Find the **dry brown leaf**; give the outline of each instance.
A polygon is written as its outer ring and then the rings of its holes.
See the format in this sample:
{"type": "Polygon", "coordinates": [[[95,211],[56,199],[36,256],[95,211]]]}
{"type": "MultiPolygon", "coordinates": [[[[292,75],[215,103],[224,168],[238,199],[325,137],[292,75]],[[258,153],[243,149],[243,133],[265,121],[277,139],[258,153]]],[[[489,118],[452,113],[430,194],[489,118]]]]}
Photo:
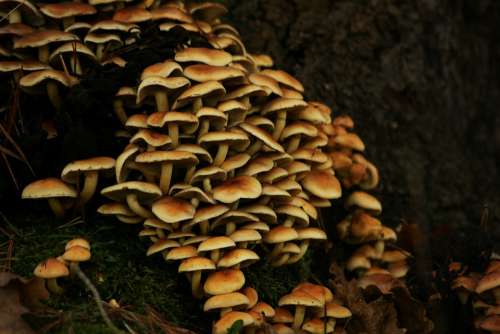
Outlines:
{"type": "Polygon", "coordinates": [[[43,280],[36,278],[29,280],[9,272],[0,272],[0,333],[5,334],[35,334],[27,323],[22,319],[22,315],[39,308],[42,304],[39,301],[48,299],[49,294],[45,287],[43,280]]]}

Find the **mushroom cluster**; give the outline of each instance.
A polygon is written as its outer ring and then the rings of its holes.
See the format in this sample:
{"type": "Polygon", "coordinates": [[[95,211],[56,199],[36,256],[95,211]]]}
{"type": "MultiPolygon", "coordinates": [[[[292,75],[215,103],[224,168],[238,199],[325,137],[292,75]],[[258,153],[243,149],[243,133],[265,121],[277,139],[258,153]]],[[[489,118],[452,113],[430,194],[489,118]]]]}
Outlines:
{"type": "MultiPolygon", "coordinates": [[[[324,332],[325,320],[327,332],[333,332],[336,320],[350,316],[348,310],[336,304],[328,288],[305,283],[281,299],[279,313],[264,303],[257,303],[256,291],[246,286],[242,269],[264,256],[272,267],[297,263],[306,253],[311,243],[327,240],[326,232],[314,225],[319,215],[318,208],[328,207],[342,196],[342,188],[372,189],[378,182],[378,170],[360,153],[365,147],[358,135],[348,131],[354,126],[352,120],[344,115],[331,119],[331,109],[322,103],[305,101],[303,85],[287,72],[275,69],[270,55],[248,53],[237,30],[219,19],[228,11],[221,3],[187,3],[183,1],[145,0],[141,1],[95,0],[34,5],[26,0],[0,1],[10,11],[9,23],[0,29],[0,34],[10,35],[11,43],[0,49],[6,61],[0,61],[0,71],[10,73],[27,94],[43,93],[48,97],[55,111],[61,108],[65,92],[85,77],[86,64],[127,67],[127,61],[119,55],[121,51],[139,44],[144,31],[189,32],[188,42],[177,46],[175,53],[165,52],[164,59],[137,72],[135,85],[120,87],[113,98],[113,111],[122,129],[115,134],[129,143],[116,158],[98,157],[70,162],[61,173],[61,177],[36,181],[24,188],[22,198],[46,199],[54,213],[60,218],[71,208],[81,210],[97,191],[99,177],[113,172],[116,183],[100,190],[100,194],[111,201],[98,207],[99,214],[116,217],[121,223],[142,225],[139,236],[151,241],[146,255],[161,254],[165,261],[178,262],[178,270],[190,280],[193,297],[205,298],[205,311],[219,310],[222,316],[213,329],[215,333],[222,333],[238,319],[253,332],[269,317],[280,334],[300,329],[310,333],[324,332]],[[287,306],[295,309],[292,321],[287,306]]],[[[388,264],[387,272],[399,277],[404,268],[395,251],[385,250],[385,242],[395,240],[397,234],[374,217],[382,210],[379,201],[364,191],[354,191],[344,200],[350,215],[337,226],[341,239],[353,244],[364,244],[355,255],[371,267],[371,261],[388,264]]],[[[357,263],[352,269],[364,268],[357,263]]]]}
{"type": "Polygon", "coordinates": [[[500,331],[500,260],[491,260],[484,273],[471,272],[466,274],[466,268],[449,268],[453,271],[458,271],[458,275],[452,284],[452,288],[457,294],[462,304],[467,305],[472,305],[474,311],[475,319],[474,323],[476,328],[487,333],[496,333],[500,331]]]}
{"type": "Polygon", "coordinates": [[[46,280],[48,290],[53,293],[58,294],[62,294],[64,290],[57,284],[57,279],[65,276],[74,275],[76,269],[79,265],[79,263],[89,261],[91,257],[90,245],[88,241],[82,238],[71,239],[66,245],[64,253],[56,258],[49,258],[38,264],[34,270],[34,274],[35,276],[46,280]]]}

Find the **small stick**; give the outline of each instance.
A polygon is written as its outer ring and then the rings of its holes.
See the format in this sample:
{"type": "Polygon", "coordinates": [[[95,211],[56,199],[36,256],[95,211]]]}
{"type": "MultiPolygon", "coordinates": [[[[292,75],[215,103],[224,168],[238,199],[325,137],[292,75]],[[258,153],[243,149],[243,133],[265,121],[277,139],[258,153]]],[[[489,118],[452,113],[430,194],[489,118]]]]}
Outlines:
{"type": "Polygon", "coordinates": [[[98,291],[87,276],[82,272],[79,266],[75,266],[75,271],[77,275],[87,287],[91,292],[98,307],[100,313],[104,321],[109,328],[115,333],[122,334],[120,333],[124,333],[116,327],[112,322],[103,307],[103,302],[98,291]]]}

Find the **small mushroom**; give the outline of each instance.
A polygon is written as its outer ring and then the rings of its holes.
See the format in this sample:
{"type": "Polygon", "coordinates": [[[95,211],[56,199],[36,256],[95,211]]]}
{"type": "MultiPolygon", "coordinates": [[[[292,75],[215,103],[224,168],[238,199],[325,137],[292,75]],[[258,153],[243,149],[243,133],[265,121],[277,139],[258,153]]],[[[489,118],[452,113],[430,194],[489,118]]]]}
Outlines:
{"type": "Polygon", "coordinates": [[[37,265],[37,266],[34,270],[34,275],[37,277],[42,278],[47,280],[47,287],[49,291],[58,294],[62,294],[64,290],[59,286],[56,280],[60,277],[69,276],[69,271],[64,263],[54,258],[50,258],[37,265]]]}
{"type": "Polygon", "coordinates": [[[63,204],[61,203],[61,199],[66,198],[77,198],[77,193],[74,188],[73,188],[57,178],[48,178],[33,182],[24,188],[21,197],[24,199],[47,199],[52,210],[56,217],[61,218],[64,216],[65,210],[63,204]]]}

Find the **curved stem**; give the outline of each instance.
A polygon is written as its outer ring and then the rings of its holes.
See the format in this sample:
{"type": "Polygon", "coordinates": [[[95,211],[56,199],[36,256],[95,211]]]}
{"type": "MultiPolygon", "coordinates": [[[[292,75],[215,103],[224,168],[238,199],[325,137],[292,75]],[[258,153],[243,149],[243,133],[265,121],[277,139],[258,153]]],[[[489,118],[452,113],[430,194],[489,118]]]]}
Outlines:
{"type": "Polygon", "coordinates": [[[258,140],[252,144],[246,151],[246,153],[252,156],[260,150],[261,150],[262,146],[263,146],[263,142],[259,140],[258,140]]]}
{"type": "Polygon", "coordinates": [[[196,170],[196,165],[191,165],[193,166],[189,166],[186,172],[186,174],[184,180],[185,183],[189,183],[190,185],[190,182],[196,170]]]}
{"type": "Polygon", "coordinates": [[[216,249],[211,251],[210,256],[211,260],[215,263],[217,263],[220,258],[220,250],[218,249],[216,249]]]}
{"type": "Polygon", "coordinates": [[[47,289],[51,292],[59,295],[63,293],[64,291],[58,284],[55,277],[50,279],[47,279],[47,289]]]}
{"type": "Polygon", "coordinates": [[[60,200],[56,198],[49,198],[48,201],[48,203],[52,211],[58,219],[64,217],[65,211],[60,200]]]}
{"type": "Polygon", "coordinates": [[[304,256],[308,249],[310,242],[309,240],[304,240],[300,245],[300,253],[294,255],[290,257],[289,261],[288,259],[288,264],[292,264],[297,262],[304,256]]]}
{"type": "Polygon", "coordinates": [[[202,98],[196,98],[193,103],[193,113],[197,114],[196,113],[197,111],[203,107],[203,103],[202,98]]]}
{"type": "Polygon", "coordinates": [[[236,229],[236,224],[234,222],[230,222],[226,224],[226,235],[228,235],[228,236],[232,234],[236,229]]]}
{"type": "Polygon", "coordinates": [[[209,223],[208,221],[204,221],[200,223],[200,231],[201,235],[208,235],[209,229],[209,223]]]}
{"type": "Polygon", "coordinates": [[[281,252],[284,246],[284,243],[279,243],[275,245],[273,249],[269,255],[270,258],[273,258],[279,255],[281,252]]]}
{"type": "Polygon", "coordinates": [[[286,111],[278,111],[274,130],[273,134],[273,138],[277,141],[280,137],[282,132],[286,125],[286,111]]]}
{"type": "Polygon", "coordinates": [[[213,165],[215,166],[219,166],[224,162],[229,149],[229,145],[227,143],[223,143],[221,144],[220,144],[215,158],[214,159],[213,165]]]}
{"type": "Polygon", "coordinates": [[[172,148],[176,148],[179,144],[179,128],[177,124],[173,123],[169,123],[168,126],[168,134],[173,142],[171,144],[172,148]]]}
{"type": "Polygon", "coordinates": [[[206,119],[204,119],[201,123],[201,124],[198,130],[198,139],[204,134],[208,132],[209,128],[210,125],[208,120],[206,119]]]}
{"type": "Polygon", "coordinates": [[[292,227],[295,221],[295,218],[293,217],[287,217],[287,218],[283,224],[286,227],[292,227]]]}
{"type": "Polygon", "coordinates": [[[297,305],[295,311],[293,325],[292,323],[292,328],[297,331],[298,330],[299,330],[302,323],[304,319],[305,311],[305,306],[301,305],[297,305]]]}
{"type": "Polygon", "coordinates": [[[161,169],[160,184],[160,188],[163,194],[167,194],[169,189],[172,175],[173,165],[171,162],[167,162],[162,164],[161,169]]]}
{"type": "Polygon", "coordinates": [[[120,99],[115,99],[113,102],[113,107],[115,114],[119,120],[124,126],[127,120],[127,118],[128,118],[123,105],[123,101],[120,99]]]}
{"type": "Polygon", "coordinates": [[[117,333],[122,333],[112,322],[104,309],[102,300],[98,291],[87,276],[82,272],[78,266],[76,268],[76,273],[77,275],[91,292],[97,305],[100,314],[106,324],[111,330],[112,332],[117,333]]]}
{"type": "Polygon", "coordinates": [[[289,141],[286,150],[286,152],[291,153],[295,151],[299,148],[300,144],[300,135],[294,135],[296,136],[292,136],[292,137],[289,141]]]}
{"type": "Polygon", "coordinates": [[[57,85],[58,84],[51,80],[48,80],[46,88],[49,99],[54,107],[58,110],[60,109],[61,105],[62,104],[61,99],[57,85]]]}
{"type": "Polygon", "coordinates": [[[85,175],[84,184],[79,196],[80,197],[78,205],[82,207],[91,199],[94,194],[97,187],[98,179],[98,172],[96,171],[90,171],[85,173],[85,175]]]}
{"type": "Polygon", "coordinates": [[[167,94],[163,91],[159,91],[154,94],[157,108],[158,113],[159,112],[163,112],[168,111],[169,105],[168,98],[167,94]]]}
{"type": "Polygon", "coordinates": [[[201,271],[200,270],[198,271],[193,272],[191,279],[191,283],[192,293],[195,298],[201,298],[202,296],[202,294],[200,290],[201,275],[201,271]]]}
{"type": "Polygon", "coordinates": [[[204,178],[203,181],[203,189],[206,193],[210,193],[212,192],[212,188],[210,178],[204,178]]]}
{"type": "Polygon", "coordinates": [[[150,210],[149,210],[145,208],[138,202],[137,195],[132,193],[127,195],[126,200],[129,207],[133,212],[140,216],[144,218],[151,218],[154,216],[153,215],[150,210]]]}
{"type": "Polygon", "coordinates": [[[290,257],[290,254],[288,253],[284,253],[286,254],[283,254],[276,260],[272,262],[271,261],[271,266],[276,267],[282,266],[286,264],[288,261],[290,257]]]}

